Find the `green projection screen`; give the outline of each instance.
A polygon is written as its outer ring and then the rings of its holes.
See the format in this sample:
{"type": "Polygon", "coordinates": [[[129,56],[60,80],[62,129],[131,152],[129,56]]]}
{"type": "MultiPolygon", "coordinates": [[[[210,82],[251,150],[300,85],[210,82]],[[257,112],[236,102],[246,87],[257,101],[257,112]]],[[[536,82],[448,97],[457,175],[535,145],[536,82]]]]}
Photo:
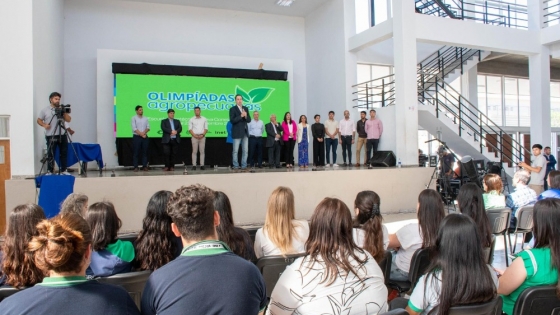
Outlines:
{"type": "Polygon", "coordinates": [[[252,118],[252,113],[255,109],[260,112],[260,118],[264,123],[268,123],[270,114],[275,113],[280,120],[290,107],[289,82],[285,81],[185,76],[159,75],[115,74],[114,97],[115,133],[117,138],[132,138],[131,118],[136,114],[134,109],[138,104],[143,107],[144,115],[149,120],[152,138],[161,133],[160,124],[162,119],[167,119],[167,109],[175,109],[175,119],[179,119],[183,127],[182,137],[190,136],[188,132],[188,120],[194,116],[194,108],[198,106],[201,110],[201,115],[208,119],[208,137],[227,137],[226,125],[229,120],[229,109],[235,105],[235,95],[240,94],[243,98],[243,104],[248,107],[252,118]]]}

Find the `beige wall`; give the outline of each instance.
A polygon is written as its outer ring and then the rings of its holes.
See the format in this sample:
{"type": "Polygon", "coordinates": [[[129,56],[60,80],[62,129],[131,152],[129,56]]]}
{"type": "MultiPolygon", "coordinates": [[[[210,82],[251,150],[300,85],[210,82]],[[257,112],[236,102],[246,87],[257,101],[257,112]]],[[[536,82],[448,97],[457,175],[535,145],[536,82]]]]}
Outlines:
{"type": "MultiPolygon", "coordinates": [[[[288,186],[294,191],[297,217],[308,219],[319,201],[325,197],[336,197],[341,199],[352,209],[355,195],[362,190],[373,190],[381,196],[381,213],[415,212],[417,197],[429,182],[433,168],[390,168],[369,170],[365,169],[355,170],[288,172],[215,174],[211,171],[203,175],[169,176],[137,176],[90,178],[76,178],[74,191],[88,195],[91,203],[103,200],[108,200],[113,202],[123,223],[122,231],[139,230],[148,200],[154,192],[164,189],[173,191],[182,185],[188,185],[198,183],[206,185],[212,189],[224,191],[231,199],[236,224],[262,223],[265,217],[267,200],[272,190],[278,186],[288,186]]],[[[35,188],[32,180],[8,180],[6,184],[7,216],[17,204],[35,201],[35,188]]]]}

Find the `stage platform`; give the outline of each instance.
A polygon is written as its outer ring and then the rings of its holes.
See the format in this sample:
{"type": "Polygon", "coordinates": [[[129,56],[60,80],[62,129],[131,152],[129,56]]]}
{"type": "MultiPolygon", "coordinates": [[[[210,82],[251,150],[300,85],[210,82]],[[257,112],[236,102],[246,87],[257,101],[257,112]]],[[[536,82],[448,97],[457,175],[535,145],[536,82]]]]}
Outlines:
{"type": "MultiPolygon", "coordinates": [[[[179,167],[173,172],[165,172],[159,167],[146,172],[121,169],[99,172],[90,170],[84,178],[75,172],[76,180],[73,191],[86,194],[89,198],[89,203],[105,200],[113,202],[123,223],[122,231],[136,231],[140,229],[148,201],[152,194],[160,190],[175,191],[179,186],[200,183],[213,189],[225,192],[231,200],[235,223],[241,225],[261,225],[264,221],[268,196],[278,186],[288,186],[294,191],[296,207],[296,217],[300,219],[309,219],[316,205],[325,197],[337,197],[344,201],[351,210],[357,193],[363,190],[373,190],[381,196],[381,210],[383,214],[416,212],[418,194],[424,189],[429,182],[434,168],[417,167],[387,168],[328,167],[315,169],[309,168],[280,169],[258,168],[251,172],[234,171],[226,168],[216,168],[207,167],[205,171],[187,169],[187,174],[183,174],[185,168],[179,167]]],[[[6,193],[7,217],[16,205],[28,202],[36,202],[36,191],[33,179],[14,179],[6,181],[6,193]]],[[[431,188],[435,187],[434,180],[431,188]]]]}

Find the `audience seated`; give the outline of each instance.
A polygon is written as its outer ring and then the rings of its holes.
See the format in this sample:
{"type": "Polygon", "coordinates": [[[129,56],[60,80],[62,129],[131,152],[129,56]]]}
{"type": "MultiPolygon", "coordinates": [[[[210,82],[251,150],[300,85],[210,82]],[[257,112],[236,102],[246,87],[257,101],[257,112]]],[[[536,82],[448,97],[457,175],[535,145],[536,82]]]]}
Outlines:
{"type": "Polygon", "coordinates": [[[85,213],[87,212],[88,206],[88,198],[86,195],[77,193],[72,193],[66,197],[61,206],[61,209],[59,214],[63,215],[73,213],[80,215],[81,217],[85,217],[85,213]]]}
{"type": "Polygon", "coordinates": [[[219,240],[227,244],[232,252],[242,257],[247,260],[254,261],[256,259],[253,247],[253,242],[248,232],[241,228],[234,226],[232,210],[230,201],[226,194],[220,191],[214,191],[214,209],[220,214],[220,223],[216,229],[218,234],[219,240]]]}
{"type": "Polygon", "coordinates": [[[162,190],[155,193],[150,199],[147,206],[146,213],[142,223],[142,229],[138,235],[134,245],[135,247],[135,258],[132,264],[135,270],[156,270],[169,262],[179,256],[182,249],[182,244],[180,238],[176,237],[171,229],[171,219],[167,212],[167,205],[171,192],[162,190]]]}
{"type": "Polygon", "coordinates": [[[89,268],[87,270],[88,276],[104,277],[119,273],[127,272],[131,272],[131,263],[135,256],[134,248],[131,242],[117,239],[117,233],[121,226],[121,221],[118,217],[114,207],[111,202],[104,201],[95,203],[90,206],[86,214],[86,220],[91,229],[92,235],[92,245],[93,251],[89,268]]]}
{"type": "Polygon", "coordinates": [[[383,220],[380,209],[380,199],[377,193],[368,190],[358,193],[354,202],[355,211],[356,217],[354,221],[353,237],[357,246],[366,250],[379,262],[383,259],[385,248],[386,250],[389,242],[387,228],[382,223],[383,220]]]}
{"type": "Polygon", "coordinates": [[[7,298],[0,303],[1,314],[53,314],[60,315],[121,314],[140,314],[134,302],[123,288],[86,279],[85,273],[91,253],[90,247],[92,240],[90,228],[83,218],[75,214],[69,214],[48,220],[44,220],[37,225],[38,235],[33,237],[29,245],[29,251],[34,257],[36,266],[49,275],[33,287],[17,293],[7,298]]]}
{"type": "Polygon", "coordinates": [[[305,243],[309,234],[309,226],[307,221],[303,220],[295,220],[295,209],[294,196],[292,190],[287,187],[279,187],[274,190],[269,198],[267,208],[267,212],[263,228],[258,230],[255,237],[254,250],[257,258],[273,255],[282,255],[300,253],[305,251],[305,243]]]}
{"type": "Polygon", "coordinates": [[[557,294],[560,299],[560,286],[558,283],[558,270],[560,266],[560,199],[551,198],[539,201],[534,205],[533,216],[533,234],[535,238],[535,243],[534,248],[519,253],[510,265],[499,279],[498,293],[502,295],[503,301],[503,312],[509,315],[512,315],[515,303],[520,294],[528,287],[544,285],[557,285],[557,294]]]}
{"type": "Polygon", "coordinates": [[[352,238],[352,220],[350,210],[342,201],[334,198],[325,198],[316,208],[311,218],[309,239],[306,243],[306,256],[299,258],[286,268],[273,290],[267,314],[348,314],[376,314],[384,312],[387,307],[387,289],[384,284],[383,274],[375,260],[368,252],[356,246],[352,238]]]}
{"type": "Polygon", "coordinates": [[[406,309],[410,315],[425,314],[444,315],[448,313],[451,306],[488,302],[496,296],[496,289],[498,282],[496,274],[490,265],[487,265],[476,223],[468,216],[457,214],[449,214],[441,223],[437,236],[435,250],[435,258],[428,269],[427,273],[420,278],[412,293],[406,309]],[[438,311],[430,312],[436,305],[438,311]]]}
{"type": "Polygon", "coordinates": [[[484,190],[483,197],[483,202],[485,209],[491,209],[502,208],[506,207],[505,197],[502,193],[503,189],[503,185],[502,180],[500,176],[496,174],[486,174],[483,179],[483,186],[484,190]]]}
{"type": "Polygon", "coordinates": [[[471,182],[463,185],[460,189],[457,198],[458,207],[460,212],[465,215],[470,216],[476,223],[482,244],[483,247],[490,247],[492,242],[492,229],[484,207],[482,191],[476,184],[471,182]]]}
{"type": "Polygon", "coordinates": [[[9,285],[19,288],[30,287],[41,281],[44,277],[44,273],[35,265],[33,254],[27,250],[28,244],[32,237],[37,235],[36,225],[46,218],[42,208],[38,205],[29,203],[17,206],[13,210],[8,218],[8,222],[1,253],[0,285],[9,285]]]}
{"type": "Polygon", "coordinates": [[[401,228],[394,234],[389,234],[389,248],[394,248],[398,250],[393,254],[390,279],[394,280],[403,281],[408,280],[408,275],[412,258],[416,250],[420,248],[434,247],[439,225],[445,216],[444,206],[441,197],[435,190],[429,189],[425,189],[419,194],[417,208],[418,223],[411,223],[406,225],[401,228]]]}
{"type": "Polygon", "coordinates": [[[207,314],[222,315],[239,314],[256,315],[265,308],[267,300],[264,281],[256,266],[231,252],[225,243],[218,240],[216,228],[220,223],[219,213],[213,209],[213,201],[214,191],[200,184],[179,188],[169,199],[168,212],[173,221],[172,229],[175,234],[182,237],[184,249],[180,256],[152,273],[145,287],[142,297],[141,310],[144,315],[156,314],[160,315],[177,314],[207,314]]]}
{"type": "Polygon", "coordinates": [[[555,198],[560,199],[560,171],[553,170],[548,174],[548,178],[547,180],[549,189],[545,191],[538,196],[538,200],[541,200],[549,198],[555,198]]]}
{"type": "Polygon", "coordinates": [[[512,180],[512,186],[514,187],[514,191],[506,197],[506,206],[512,210],[511,221],[510,227],[516,227],[516,220],[515,216],[518,209],[524,206],[530,205],[534,204],[537,200],[537,195],[534,190],[527,186],[530,178],[530,173],[526,170],[523,169],[516,172],[512,180]]]}

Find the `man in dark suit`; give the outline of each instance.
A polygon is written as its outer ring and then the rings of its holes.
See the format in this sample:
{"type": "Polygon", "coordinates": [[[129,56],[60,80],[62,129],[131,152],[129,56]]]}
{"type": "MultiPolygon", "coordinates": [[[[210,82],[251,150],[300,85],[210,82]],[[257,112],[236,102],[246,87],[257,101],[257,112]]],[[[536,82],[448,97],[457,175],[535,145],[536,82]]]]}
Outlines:
{"type": "Polygon", "coordinates": [[[181,121],[174,119],[175,110],[171,109],[167,111],[168,115],[168,119],[161,120],[161,127],[163,134],[162,140],[164,156],[164,160],[165,166],[163,170],[166,171],[174,171],[175,159],[179,148],[180,138],[180,134],[182,130],[181,121]]]}
{"type": "Polygon", "coordinates": [[[242,104],[243,100],[241,95],[237,94],[235,97],[236,106],[230,107],[229,116],[232,127],[233,148],[232,157],[233,165],[234,169],[239,169],[238,153],[240,143],[242,146],[242,154],[241,169],[245,171],[247,167],[248,147],[248,124],[251,120],[248,114],[249,110],[242,104]]]}
{"type": "Polygon", "coordinates": [[[281,146],[283,142],[281,136],[282,131],[282,127],[276,120],[276,115],[272,114],[270,118],[270,123],[265,125],[265,129],[267,134],[266,145],[268,149],[269,167],[272,168],[280,168],[280,156],[281,146]]]}

